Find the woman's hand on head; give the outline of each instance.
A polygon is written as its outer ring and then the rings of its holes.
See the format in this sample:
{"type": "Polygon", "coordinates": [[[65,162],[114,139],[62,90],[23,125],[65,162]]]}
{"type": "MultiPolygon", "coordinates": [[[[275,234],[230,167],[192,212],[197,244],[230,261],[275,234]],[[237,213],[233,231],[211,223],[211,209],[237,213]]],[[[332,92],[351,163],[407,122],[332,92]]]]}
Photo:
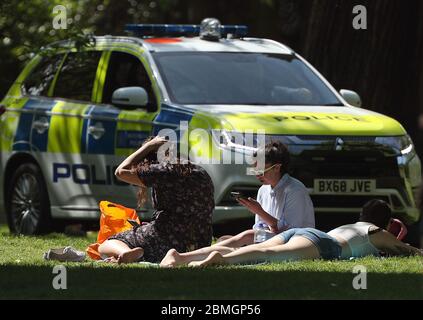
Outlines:
{"type": "Polygon", "coordinates": [[[153,139],[146,143],[146,144],[151,150],[152,151],[156,151],[163,145],[167,142],[169,141],[165,139],[166,138],[159,136],[157,136],[153,138],[153,139]]]}

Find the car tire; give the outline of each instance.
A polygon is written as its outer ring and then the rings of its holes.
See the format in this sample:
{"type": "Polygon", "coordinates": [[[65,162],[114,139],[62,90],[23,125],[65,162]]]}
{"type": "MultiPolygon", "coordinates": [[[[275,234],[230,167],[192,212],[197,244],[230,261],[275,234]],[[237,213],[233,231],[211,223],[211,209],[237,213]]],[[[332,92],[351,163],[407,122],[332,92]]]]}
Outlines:
{"type": "Polygon", "coordinates": [[[19,166],[13,174],[7,189],[8,190],[5,202],[7,219],[10,231],[17,234],[32,235],[47,233],[51,231],[52,223],[48,193],[42,173],[39,167],[33,163],[24,163],[19,166]]]}

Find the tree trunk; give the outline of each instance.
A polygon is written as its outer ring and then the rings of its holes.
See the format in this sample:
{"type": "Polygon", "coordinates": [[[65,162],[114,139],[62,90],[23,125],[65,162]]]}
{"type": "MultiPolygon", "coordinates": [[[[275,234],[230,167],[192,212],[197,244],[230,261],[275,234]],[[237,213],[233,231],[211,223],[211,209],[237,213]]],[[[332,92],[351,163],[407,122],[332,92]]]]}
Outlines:
{"type": "Polygon", "coordinates": [[[353,1],[347,0],[314,0],[312,5],[310,18],[306,35],[303,39],[302,52],[305,57],[323,73],[338,90],[342,88],[351,89],[360,93],[365,107],[391,116],[399,120],[414,137],[417,132],[417,115],[422,110],[423,92],[422,40],[423,32],[423,22],[419,19],[423,12],[423,4],[417,0],[410,0],[405,3],[400,1],[370,0],[353,1]],[[352,23],[354,16],[353,7],[359,4],[364,5],[367,9],[367,30],[354,30],[352,23]]]}

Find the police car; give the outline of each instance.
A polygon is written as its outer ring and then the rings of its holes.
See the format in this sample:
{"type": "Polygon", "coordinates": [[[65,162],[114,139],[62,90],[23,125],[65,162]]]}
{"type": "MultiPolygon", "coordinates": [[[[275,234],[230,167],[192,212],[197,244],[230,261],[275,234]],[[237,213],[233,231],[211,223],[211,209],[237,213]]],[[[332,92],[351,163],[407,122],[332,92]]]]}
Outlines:
{"type": "MultiPolygon", "coordinates": [[[[255,197],[260,184],[254,176],[246,174],[247,163],[219,162],[225,154],[237,158],[251,152],[245,141],[232,138],[238,133],[253,131],[257,139],[259,132],[265,132],[266,139],[280,140],[287,144],[292,155],[291,174],[301,180],[309,190],[316,210],[317,220],[325,214],[333,224],[341,218],[353,219],[365,202],[373,197],[383,199],[392,205],[395,215],[411,224],[419,219],[415,196],[421,174],[420,161],[404,128],[394,119],[362,108],[359,94],[346,90],[336,91],[311,65],[289,47],[271,40],[247,37],[247,28],[243,26],[224,26],[214,19],[207,19],[200,25],[126,25],[131,36],[111,36],[95,37],[95,43],[82,49],[67,41],[45,48],[29,62],[1,102],[0,117],[0,187],[1,214],[5,214],[11,231],[24,234],[35,234],[50,230],[53,220],[93,220],[99,217],[98,202],[108,200],[135,208],[136,188],[116,180],[114,173],[116,167],[148,137],[166,129],[175,131],[178,139],[187,141],[186,146],[193,161],[203,162],[215,185],[215,223],[253,216],[230,197],[230,192],[237,191],[255,197]]],[[[152,214],[151,206],[142,209],[144,220],[152,214]]]]}

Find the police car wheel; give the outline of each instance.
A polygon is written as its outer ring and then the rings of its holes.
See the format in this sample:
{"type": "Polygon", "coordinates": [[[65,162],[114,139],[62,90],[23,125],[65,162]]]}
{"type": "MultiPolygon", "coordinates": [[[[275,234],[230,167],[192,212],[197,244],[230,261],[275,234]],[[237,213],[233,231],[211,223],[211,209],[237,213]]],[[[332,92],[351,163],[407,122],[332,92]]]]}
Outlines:
{"type": "Polygon", "coordinates": [[[6,201],[7,215],[10,230],[15,233],[30,235],[49,232],[51,227],[50,205],[46,186],[40,168],[36,165],[32,163],[26,163],[19,166],[13,175],[9,187],[9,193],[6,201]]]}

